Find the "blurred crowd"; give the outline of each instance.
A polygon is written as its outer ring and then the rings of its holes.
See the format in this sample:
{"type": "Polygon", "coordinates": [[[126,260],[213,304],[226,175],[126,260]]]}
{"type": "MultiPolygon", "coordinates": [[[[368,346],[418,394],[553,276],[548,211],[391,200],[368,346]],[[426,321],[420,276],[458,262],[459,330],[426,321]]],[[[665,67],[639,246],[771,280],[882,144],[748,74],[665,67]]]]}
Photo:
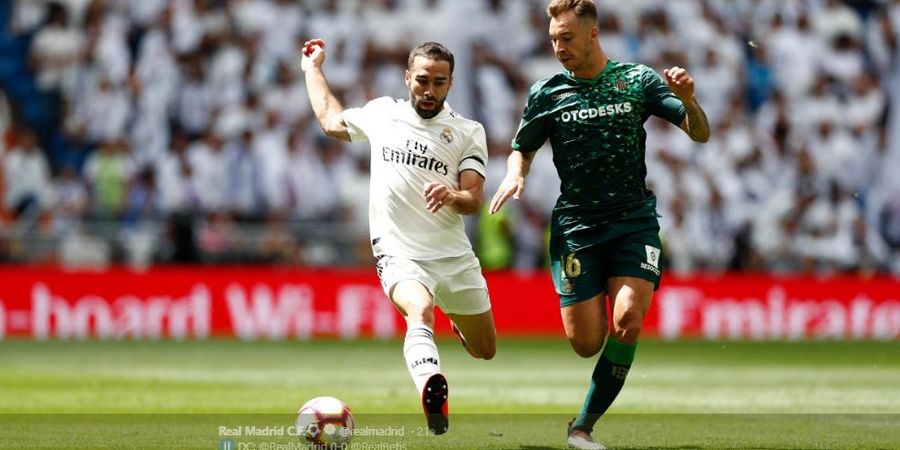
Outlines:
{"type": "MultiPolygon", "coordinates": [[[[368,147],[325,138],[312,117],[296,52],[304,40],[317,36],[327,42],[326,77],[346,108],[379,96],[409,97],[402,78],[409,48],[428,39],[445,43],[457,57],[449,104],[457,111],[486,125],[490,157],[485,193],[492,196],[505,173],[505,161],[529,85],[560,70],[548,40],[545,0],[15,0],[7,8],[3,45],[26,45],[20,61],[29,69],[18,76],[13,61],[6,61],[0,100],[1,167],[0,260],[80,264],[180,262],[274,262],[292,264],[369,264],[367,227],[368,147]]],[[[668,268],[678,273],[727,271],[900,272],[900,50],[900,0],[864,1],[818,0],[632,0],[625,2],[600,1],[600,43],[612,59],[644,63],[658,70],[677,65],[689,68],[714,132],[710,143],[697,147],[677,128],[656,119],[647,122],[647,181],[658,197],[668,268]]],[[[486,270],[544,266],[547,223],[559,186],[549,146],[538,153],[523,199],[496,216],[473,217],[467,227],[486,270]]]]}

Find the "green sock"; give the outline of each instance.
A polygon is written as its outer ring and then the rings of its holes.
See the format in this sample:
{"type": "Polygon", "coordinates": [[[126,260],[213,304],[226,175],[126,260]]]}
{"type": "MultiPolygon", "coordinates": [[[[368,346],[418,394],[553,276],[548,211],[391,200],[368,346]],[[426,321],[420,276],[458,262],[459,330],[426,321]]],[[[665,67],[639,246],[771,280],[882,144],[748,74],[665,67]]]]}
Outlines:
{"type": "Polygon", "coordinates": [[[591,434],[595,422],[603,415],[613,402],[619,393],[634,359],[637,343],[629,345],[618,341],[610,337],[594,369],[590,386],[580,414],[573,423],[573,427],[591,434]]]}

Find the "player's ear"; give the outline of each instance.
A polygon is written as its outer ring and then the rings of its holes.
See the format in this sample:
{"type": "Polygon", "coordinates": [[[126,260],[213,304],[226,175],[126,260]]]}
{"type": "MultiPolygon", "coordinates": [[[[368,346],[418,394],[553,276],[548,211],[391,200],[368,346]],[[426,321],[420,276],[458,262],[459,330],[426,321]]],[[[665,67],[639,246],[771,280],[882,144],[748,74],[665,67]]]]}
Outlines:
{"type": "Polygon", "coordinates": [[[599,37],[599,29],[597,25],[592,25],[590,35],[592,40],[597,40],[599,37]]]}
{"type": "Polygon", "coordinates": [[[409,88],[410,84],[411,75],[408,69],[405,70],[405,75],[404,80],[405,78],[405,83],[409,88]]]}

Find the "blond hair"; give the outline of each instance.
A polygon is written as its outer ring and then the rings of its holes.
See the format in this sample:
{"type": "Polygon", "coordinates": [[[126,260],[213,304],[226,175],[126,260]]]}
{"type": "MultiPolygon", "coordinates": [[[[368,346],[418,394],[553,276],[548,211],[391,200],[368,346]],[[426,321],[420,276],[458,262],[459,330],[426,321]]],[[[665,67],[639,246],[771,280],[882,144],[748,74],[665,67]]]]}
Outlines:
{"type": "Polygon", "coordinates": [[[570,10],[580,19],[588,19],[593,22],[597,22],[599,18],[597,8],[593,0],[551,0],[547,8],[547,13],[549,17],[554,18],[570,10]]]}

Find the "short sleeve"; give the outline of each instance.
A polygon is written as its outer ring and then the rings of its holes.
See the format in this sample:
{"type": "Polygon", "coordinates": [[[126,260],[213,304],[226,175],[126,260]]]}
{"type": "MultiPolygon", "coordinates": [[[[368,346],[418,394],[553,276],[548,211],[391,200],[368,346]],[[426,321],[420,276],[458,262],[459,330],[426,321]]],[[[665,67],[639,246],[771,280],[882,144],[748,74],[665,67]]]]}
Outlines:
{"type": "Polygon", "coordinates": [[[473,170],[480,174],[483,178],[486,178],[487,151],[486,136],[485,131],[482,125],[478,124],[467,140],[467,148],[464,149],[459,165],[459,172],[466,170],[473,170]]]}
{"type": "Polygon", "coordinates": [[[678,126],[679,126],[685,117],[686,111],[682,102],[669,88],[660,75],[648,67],[645,67],[642,77],[643,86],[647,107],[649,114],[660,117],[678,126]]]}
{"type": "Polygon", "coordinates": [[[538,83],[531,88],[517,132],[512,142],[512,148],[517,151],[528,152],[532,152],[538,150],[546,141],[549,135],[550,127],[549,116],[542,104],[540,95],[542,83],[538,83]]]}
{"type": "Polygon", "coordinates": [[[380,97],[369,102],[361,108],[352,108],[343,110],[343,119],[352,142],[364,142],[368,141],[368,136],[370,132],[378,127],[379,121],[385,117],[387,108],[395,102],[391,97],[380,97]]]}

